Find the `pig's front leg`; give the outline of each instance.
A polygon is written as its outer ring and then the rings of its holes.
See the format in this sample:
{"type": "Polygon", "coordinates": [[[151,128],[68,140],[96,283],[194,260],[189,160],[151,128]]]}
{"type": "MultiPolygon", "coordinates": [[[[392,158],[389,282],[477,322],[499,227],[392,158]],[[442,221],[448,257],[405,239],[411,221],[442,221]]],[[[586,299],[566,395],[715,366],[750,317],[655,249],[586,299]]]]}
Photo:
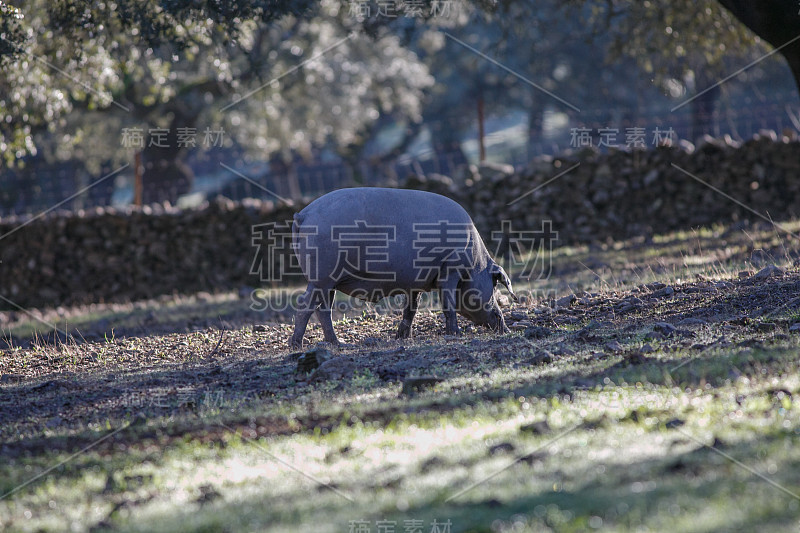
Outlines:
{"type": "Polygon", "coordinates": [[[460,332],[457,321],[457,311],[458,299],[457,295],[458,285],[458,280],[454,278],[442,284],[439,291],[442,308],[445,320],[445,335],[459,335],[460,332]]]}
{"type": "Polygon", "coordinates": [[[412,326],[414,318],[418,308],[420,293],[419,291],[410,291],[406,295],[406,306],[403,313],[403,317],[398,327],[396,335],[396,339],[409,338],[412,336],[412,326]]]}

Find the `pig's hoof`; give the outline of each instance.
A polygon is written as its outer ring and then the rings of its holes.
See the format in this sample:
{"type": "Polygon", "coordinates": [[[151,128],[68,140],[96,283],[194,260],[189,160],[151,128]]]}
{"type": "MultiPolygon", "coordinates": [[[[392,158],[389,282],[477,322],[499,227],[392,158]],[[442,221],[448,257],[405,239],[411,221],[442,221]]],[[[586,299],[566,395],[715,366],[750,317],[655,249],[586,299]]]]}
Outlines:
{"type": "Polygon", "coordinates": [[[395,338],[400,339],[411,338],[411,326],[401,323],[398,328],[395,338]]]}
{"type": "Polygon", "coordinates": [[[288,343],[291,350],[292,349],[302,349],[302,339],[297,340],[293,337],[291,337],[288,343]]]}

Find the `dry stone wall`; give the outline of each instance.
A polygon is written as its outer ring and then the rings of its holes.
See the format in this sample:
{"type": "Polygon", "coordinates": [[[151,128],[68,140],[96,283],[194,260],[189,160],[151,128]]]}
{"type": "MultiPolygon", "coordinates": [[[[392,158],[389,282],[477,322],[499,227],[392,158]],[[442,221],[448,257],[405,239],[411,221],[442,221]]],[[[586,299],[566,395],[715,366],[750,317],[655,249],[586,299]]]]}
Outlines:
{"type": "MultiPolygon", "coordinates": [[[[592,151],[534,161],[527,170],[517,173],[499,164],[470,168],[461,176],[412,176],[404,186],[440,192],[454,198],[467,208],[487,241],[506,219],[514,230],[538,230],[543,219],[551,220],[560,244],[599,241],[658,233],[716,223],[756,218],[750,209],[781,221],[800,214],[800,143],[795,137],[781,137],[769,132],[742,144],[708,138],[698,149],[688,145],[646,151],[603,154],[592,151]],[[553,177],[579,163],[577,167],[558,178],[553,177]]],[[[250,273],[255,254],[251,227],[267,222],[289,220],[302,205],[288,205],[262,201],[233,202],[220,198],[198,209],[180,210],[158,206],[52,214],[33,220],[18,218],[0,220],[0,297],[0,309],[55,306],[93,302],[134,300],[167,294],[234,289],[261,284],[259,277],[250,273]]]]}
{"type": "Polygon", "coordinates": [[[664,147],[649,151],[601,153],[589,150],[568,157],[537,160],[524,172],[514,173],[500,165],[485,165],[453,180],[439,176],[415,177],[408,182],[413,187],[436,191],[453,197],[468,209],[481,233],[486,236],[499,229],[502,220],[509,220],[513,229],[538,230],[542,220],[551,220],[562,244],[600,241],[661,233],[700,226],[758,218],[754,211],[778,221],[796,217],[800,214],[800,142],[794,137],[777,137],[772,131],[739,145],[731,141],[708,139],[697,149],[687,143],[679,147],[664,147]],[[554,180],[554,177],[579,163],[577,167],[554,180]]]}
{"type": "MultiPolygon", "coordinates": [[[[291,219],[296,208],[285,205],[276,206],[270,202],[250,201],[236,203],[221,199],[199,209],[185,210],[165,209],[158,206],[135,209],[98,209],[86,212],[62,213],[41,218],[15,230],[24,220],[3,221],[0,225],[0,235],[9,234],[0,240],[0,295],[22,307],[37,307],[96,302],[144,299],[175,292],[215,291],[259,284],[259,276],[250,274],[254,253],[250,228],[265,221],[291,219]]],[[[0,308],[15,309],[9,302],[0,300],[0,308]]]]}

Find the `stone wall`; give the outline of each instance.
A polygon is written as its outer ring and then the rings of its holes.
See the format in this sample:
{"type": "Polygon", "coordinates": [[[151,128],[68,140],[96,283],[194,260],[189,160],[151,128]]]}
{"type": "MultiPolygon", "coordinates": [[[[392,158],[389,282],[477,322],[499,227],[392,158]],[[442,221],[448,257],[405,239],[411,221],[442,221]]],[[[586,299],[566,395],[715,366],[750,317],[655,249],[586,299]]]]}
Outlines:
{"type": "MultiPolygon", "coordinates": [[[[800,211],[800,143],[795,139],[766,134],[742,144],[709,139],[697,149],[689,145],[643,152],[600,154],[591,150],[560,158],[536,160],[525,172],[515,173],[500,165],[475,166],[453,179],[440,176],[412,177],[406,186],[448,194],[464,205],[487,240],[502,220],[510,220],[513,229],[539,230],[543,219],[551,219],[560,244],[585,242],[652,234],[722,222],[757,218],[748,208],[780,221],[797,216],[800,211]],[[580,162],[579,166],[553,181],[553,177],[580,162]],[[518,201],[521,194],[539,188],[518,201]],[[743,207],[725,196],[734,198],[749,208],[743,207]]],[[[80,303],[133,300],[180,292],[224,290],[259,285],[259,277],[250,274],[255,252],[251,227],[256,224],[287,220],[301,207],[262,201],[231,202],[221,198],[199,209],[181,210],[159,207],[103,209],[74,213],[52,213],[34,220],[20,218],[0,220],[0,295],[22,307],[49,307],[80,303]]],[[[11,303],[0,299],[0,309],[15,309],[11,303]]]]}
{"type": "MultiPolygon", "coordinates": [[[[155,297],[164,294],[219,290],[259,285],[259,277],[250,274],[255,249],[252,243],[252,226],[266,221],[291,219],[295,209],[287,205],[275,206],[272,202],[250,201],[235,203],[221,199],[201,208],[189,210],[165,209],[158,206],[121,210],[100,208],[85,212],[48,215],[19,228],[25,219],[0,221],[0,249],[0,295],[23,307],[36,307],[110,301],[123,301],[155,297]]],[[[0,300],[0,309],[15,309],[9,302],[0,300]]]]}
{"type": "Polygon", "coordinates": [[[500,229],[500,220],[510,220],[514,229],[538,230],[543,219],[551,219],[561,244],[600,241],[661,233],[711,224],[758,218],[754,211],[778,221],[796,217],[800,214],[800,142],[795,138],[783,137],[779,140],[773,132],[766,133],[740,145],[731,141],[708,139],[698,148],[686,143],[679,147],[664,147],[649,151],[601,153],[589,150],[563,158],[543,159],[533,162],[527,170],[516,174],[501,166],[491,165],[472,169],[465,175],[453,179],[433,176],[423,179],[411,178],[409,185],[446,194],[456,199],[468,209],[481,233],[487,236],[491,231],[500,229]],[[553,178],[577,163],[581,164],[555,180],[553,178]],[[519,197],[535,189],[539,189],[518,201],[519,197]]]}

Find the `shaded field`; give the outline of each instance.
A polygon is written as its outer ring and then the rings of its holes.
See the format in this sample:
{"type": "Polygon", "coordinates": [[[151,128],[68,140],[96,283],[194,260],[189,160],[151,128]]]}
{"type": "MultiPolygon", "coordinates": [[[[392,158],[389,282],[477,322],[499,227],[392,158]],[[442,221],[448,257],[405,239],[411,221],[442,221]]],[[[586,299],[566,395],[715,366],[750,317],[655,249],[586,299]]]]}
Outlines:
{"type": "MultiPolygon", "coordinates": [[[[800,529],[800,349],[800,272],[795,265],[797,241],[767,226],[710,229],[595,247],[561,248],[529,260],[543,275],[526,285],[515,265],[517,291],[528,294],[524,302],[504,309],[512,333],[498,336],[463,324],[464,336],[446,337],[434,302],[418,316],[413,340],[393,340],[398,318],[388,304],[355,308],[344,302],[335,327],[345,347],[332,351],[345,365],[341,376],[310,376],[297,372],[299,354],[287,350],[291,312],[265,314],[251,310],[249,293],[180,296],[150,302],[31,312],[73,335],[50,335],[23,312],[3,315],[4,329],[15,336],[0,356],[0,529],[12,531],[299,531],[349,531],[353,528],[447,527],[452,531],[630,531],[794,531],[800,529]],[[418,376],[435,376],[438,382],[415,392],[402,386],[418,376]]],[[[321,330],[313,323],[307,335],[320,342],[321,330]]]]}

